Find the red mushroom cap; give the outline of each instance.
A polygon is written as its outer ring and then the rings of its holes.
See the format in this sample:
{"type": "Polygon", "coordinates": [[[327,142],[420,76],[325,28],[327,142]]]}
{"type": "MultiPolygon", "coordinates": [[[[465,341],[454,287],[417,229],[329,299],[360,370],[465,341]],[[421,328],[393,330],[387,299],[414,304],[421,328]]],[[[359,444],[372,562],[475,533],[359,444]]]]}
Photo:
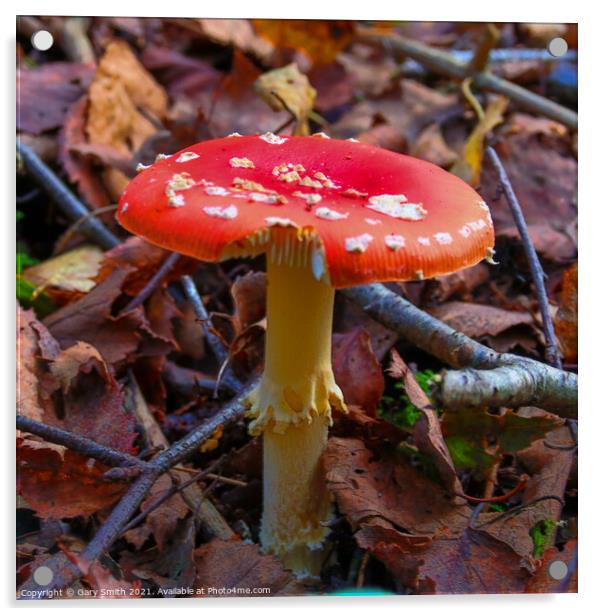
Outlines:
{"type": "Polygon", "coordinates": [[[122,226],[152,243],[205,261],[217,261],[237,253],[232,248],[250,247],[249,238],[265,237],[270,227],[291,227],[320,239],[331,284],[337,288],[377,281],[419,279],[450,273],[472,265],[493,254],[494,233],[488,206],[472,188],[455,176],[427,162],[362,143],[318,137],[280,137],[269,133],[257,136],[233,136],[202,142],[156,162],[131,181],[121,196],[117,217],[122,226]]]}

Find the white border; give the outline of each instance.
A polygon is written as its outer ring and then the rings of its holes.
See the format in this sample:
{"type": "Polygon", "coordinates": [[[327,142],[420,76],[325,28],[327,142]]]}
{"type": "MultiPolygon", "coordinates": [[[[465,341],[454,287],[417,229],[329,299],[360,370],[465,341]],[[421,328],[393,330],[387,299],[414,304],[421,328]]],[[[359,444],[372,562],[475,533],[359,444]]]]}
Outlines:
{"type": "MultiPolygon", "coordinates": [[[[602,155],[601,123],[602,119],[601,65],[602,17],[589,1],[558,2],[535,0],[506,0],[493,4],[463,0],[410,3],[376,0],[363,3],[327,3],[315,0],[299,2],[233,1],[226,3],[184,2],[170,1],[164,9],[160,3],[109,0],[91,4],[60,0],[51,2],[24,0],[17,3],[3,3],[1,27],[4,31],[4,74],[2,162],[1,167],[4,179],[3,227],[6,231],[0,287],[4,296],[2,342],[6,360],[2,364],[6,444],[4,466],[5,496],[2,512],[9,540],[4,542],[0,596],[3,602],[14,605],[14,464],[13,460],[14,342],[14,62],[14,14],[68,14],[175,16],[317,18],[490,21],[579,22],[580,126],[579,200],[580,204],[580,328],[581,334],[580,409],[581,413],[579,523],[580,541],[579,595],[545,596],[442,596],[432,597],[281,599],[194,601],[143,601],[111,602],[111,610],[189,608],[199,610],[213,609],[252,612],[268,610],[308,610],[362,613],[371,608],[398,614],[402,610],[422,613],[426,610],[445,611],[446,615],[529,613],[543,609],[548,614],[565,614],[567,609],[589,609],[600,603],[596,595],[602,564],[600,517],[602,501],[600,483],[602,464],[599,460],[602,404],[598,366],[602,365],[601,317],[602,293],[598,293],[601,278],[599,253],[602,203],[600,186],[602,155]]],[[[19,608],[82,609],[82,601],[36,603],[20,602],[19,608]]],[[[83,609],[104,609],[110,605],[100,602],[85,602],[83,609]]]]}

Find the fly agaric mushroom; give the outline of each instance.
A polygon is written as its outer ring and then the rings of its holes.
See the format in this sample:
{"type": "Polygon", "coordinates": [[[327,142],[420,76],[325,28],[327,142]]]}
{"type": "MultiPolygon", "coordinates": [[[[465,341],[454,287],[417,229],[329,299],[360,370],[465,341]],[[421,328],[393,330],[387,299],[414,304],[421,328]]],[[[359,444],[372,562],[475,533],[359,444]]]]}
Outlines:
{"type": "Polygon", "coordinates": [[[331,331],[335,289],[369,282],[416,280],[453,272],[493,256],[494,233],[488,207],[472,188],[455,176],[427,162],[357,142],[314,137],[282,137],[269,133],[257,136],[231,136],[199,143],[153,164],[129,183],[120,200],[117,217],[122,226],[152,243],[201,260],[214,261],[266,253],[268,283],[265,369],[259,385],[249,396],[250,433],[264,435],[264,481],[261,541],[264,549],[277,555],[299,575],[318,573],[332,508],[331,498],[321,475],[320,458],[325,448],[332,409],[346,410],[342,393],[335,383],[331,366],[331,331]]]}

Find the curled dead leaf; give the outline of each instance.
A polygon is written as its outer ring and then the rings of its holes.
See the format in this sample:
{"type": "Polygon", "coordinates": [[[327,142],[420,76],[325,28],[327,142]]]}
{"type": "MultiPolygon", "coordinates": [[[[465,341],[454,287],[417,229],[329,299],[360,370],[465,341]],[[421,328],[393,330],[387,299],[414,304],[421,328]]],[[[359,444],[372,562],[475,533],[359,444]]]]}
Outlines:
{"type": "Polygon", "coordinates": [[[357,327],[350,331],[345,333],[334,334],[332,340],[332,363],[335,380],[342,390],[347,403],[357,405],[363,408],[368,414],[373,416],[384,391],[385,383],[380,363],[373,352],[369,335],[362,327],[357,327]]]}

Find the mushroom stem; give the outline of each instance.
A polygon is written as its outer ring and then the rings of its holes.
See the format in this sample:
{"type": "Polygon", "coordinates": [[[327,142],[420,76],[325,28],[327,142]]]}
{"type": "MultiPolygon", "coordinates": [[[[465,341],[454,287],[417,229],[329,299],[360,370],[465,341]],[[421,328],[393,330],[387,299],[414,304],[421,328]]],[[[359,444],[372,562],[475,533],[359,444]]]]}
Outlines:
{"type": "MultiPolygon", "coordinates": [[[[261,538],[263,550],[275,554],[300,577],[318,575],[322,558],[319,551],[329,530],[321,523],[329,521],[331,514],[331,497],[325,485],[319,460],[326,446],[328,426],[331,422],[331,407],[345,409],[341,391],[335,383],[331,363],[331,341],[334,288],[316,279],[304,258],[291,259],[287,264],[280,264],[279,254],[268,257],[268,281],[266,359],[265,370],[259,385],[249,397],[251,408],[249,414],[255,418],[250,427],[251,434],[263,432],[264,456],[263,512],[261,538]]],[[[303,248],[302,241],[296,247],[303,248]]]]}

